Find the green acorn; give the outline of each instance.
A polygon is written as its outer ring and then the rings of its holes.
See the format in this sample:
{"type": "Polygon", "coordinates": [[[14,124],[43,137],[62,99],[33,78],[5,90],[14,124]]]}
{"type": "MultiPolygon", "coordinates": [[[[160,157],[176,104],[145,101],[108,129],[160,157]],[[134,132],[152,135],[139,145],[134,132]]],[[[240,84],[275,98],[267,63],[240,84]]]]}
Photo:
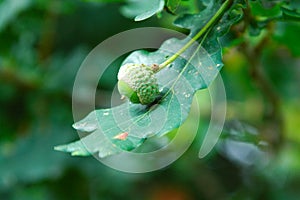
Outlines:
{"type": "Polygon", "coordinates": [[[152,103],[155,100],[159,93],[159,89],[155,75],[157,69],[157,65],[153,65],[152,67],[141,64],[136,64],[131,63],[121,66],[118,75],[118,89],[121,95],[126,97],[133,103],[139,103],[145,105],[152,103]]]}

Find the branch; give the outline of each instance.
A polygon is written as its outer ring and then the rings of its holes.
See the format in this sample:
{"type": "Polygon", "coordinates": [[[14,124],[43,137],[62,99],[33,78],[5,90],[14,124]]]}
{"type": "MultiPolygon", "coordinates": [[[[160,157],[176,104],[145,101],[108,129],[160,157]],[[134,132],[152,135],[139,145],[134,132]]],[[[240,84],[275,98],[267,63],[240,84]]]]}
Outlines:
{"type": "Polygon", "coordinates": [[[268,32],[265,36],[257,45],[253,47],[247,42],[242,43],[240,48],[246,57],[250,66],[250,74],[254,83],[255,83],[257,87],[266,101],[265,107],[265,111],[264,116],[266,120],[263,127],[264,137],[277,149],[283,141],[284,130],[284,126],[283,115],[281,110],[281,106],[280,97],[277,93],[275,89],[265,73],[263,69],[263,65],[261,61],[261,56],[263,52],[265,46],[269,45],[270,41],[270,36],[273,32],[273,25],[274,24],[270,23],[267,28],[268,32]]]}

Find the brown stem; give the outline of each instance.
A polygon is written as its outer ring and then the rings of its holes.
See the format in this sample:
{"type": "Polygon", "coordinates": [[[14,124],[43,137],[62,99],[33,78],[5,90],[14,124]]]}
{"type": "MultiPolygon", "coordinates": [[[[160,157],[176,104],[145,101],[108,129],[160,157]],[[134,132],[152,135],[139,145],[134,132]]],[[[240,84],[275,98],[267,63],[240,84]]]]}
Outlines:
{"type": "Polygon", "coordinates": [[[23,91],[28,90],[32,90],[37,88],[39,83],[38,84],[38,80],[34,79],[27,79],[20,75],[21,74],[17,72],[17,68],[8,67],[0,66],[0,81],[1,79],[4,83],[8,83],[13,85],[18,88],[22,89],[23,91]]]}
{"type": "Polygon", "coordinates": [[[265,36],[256,46],[252,47],[248,42],[244,42],[241,46],[241,49],[246,57],[250,65],[250,74],[254,83],[260,91],[265,100],[266,100],[264,117],[266,121],[265,122],[262,128],[264,133],[264,137],[277,149],[283,140],[284,125],[283,121],[283,117],[282,113],[281,108],[280,98],[272,84],[268,78],[264,71],[262,62],[261,61],[261,57],[264,47],[268,45],[270,41],[269,37],[273,31],[273,24],[269,24],[268,29],[269,33],[265,35],[265,36]]]}
{"type": "Polygon", "coordinates": [[[53,49],[53,46],[55,34],[55,27],[58,16],[57,10],[54,9],[58,9],[56,8],[60,7],[60,2],[56,0],[54,0],[50,5],[47,12],[46,12],[44,25],[42,31],[41,38],[39,42],[39,47],[38,52],[39,56],[39,60],[40,60],[42,64],[46,58],[47,59],[50,55],[53,49]]]}

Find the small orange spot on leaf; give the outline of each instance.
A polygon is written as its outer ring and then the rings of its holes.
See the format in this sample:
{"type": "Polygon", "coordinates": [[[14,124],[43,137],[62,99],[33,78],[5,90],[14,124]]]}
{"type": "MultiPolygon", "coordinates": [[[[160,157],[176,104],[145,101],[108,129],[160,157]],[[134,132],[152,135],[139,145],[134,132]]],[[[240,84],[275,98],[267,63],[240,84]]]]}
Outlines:
{"type": "Polygon", "coordinates": [[[114,139],[122,140],[126,140],[126,139],[128,136],[128,132],[124,132],[120,134],[119,134],[114,137],[114,139]]]}

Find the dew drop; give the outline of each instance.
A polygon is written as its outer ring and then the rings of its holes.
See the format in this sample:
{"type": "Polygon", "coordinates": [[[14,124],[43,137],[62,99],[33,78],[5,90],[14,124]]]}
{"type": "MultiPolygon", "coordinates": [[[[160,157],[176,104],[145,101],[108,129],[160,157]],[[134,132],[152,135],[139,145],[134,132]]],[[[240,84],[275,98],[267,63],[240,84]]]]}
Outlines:
{"type": "Polygon", "coordinates": [[[83,122],[78,122],[73,124],[73,128],[79,131],[87,132],[91,132],[97,129],[97,124],[93,123],[83,122]]]}
{"type": "Polygon", "coordinates": [[[104,111],[103,116],[108,116],[109,114],[109,112],[105,112],[104,111]]]}

